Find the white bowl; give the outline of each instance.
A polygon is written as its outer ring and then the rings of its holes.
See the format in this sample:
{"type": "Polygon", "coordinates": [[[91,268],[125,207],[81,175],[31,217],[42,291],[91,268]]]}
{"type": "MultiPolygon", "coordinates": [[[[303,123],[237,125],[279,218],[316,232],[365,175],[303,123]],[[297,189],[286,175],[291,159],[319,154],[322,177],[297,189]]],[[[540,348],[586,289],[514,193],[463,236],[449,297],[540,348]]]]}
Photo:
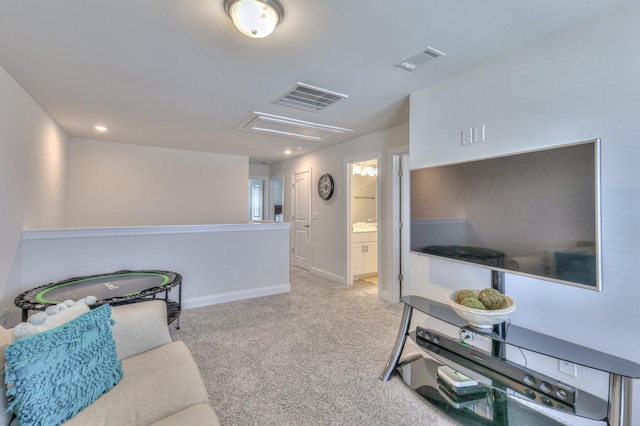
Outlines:
{"type": "MultiPolygon", "coordinates": [[[[456,297],[458,290],[456,290],[449,293],[447,301],[450,306],[458,315],[467,320],[472,327],[484,331],[490,331],[494,325],[501,323],[507,320],[516,308],[515,302],[509,296],[504,296],[506,303],[506,307],[495,310],[484,310],[466,307],[456,302],[456,297]]],[[[480,290],[473,290],[478,294],[480,290]]]]}

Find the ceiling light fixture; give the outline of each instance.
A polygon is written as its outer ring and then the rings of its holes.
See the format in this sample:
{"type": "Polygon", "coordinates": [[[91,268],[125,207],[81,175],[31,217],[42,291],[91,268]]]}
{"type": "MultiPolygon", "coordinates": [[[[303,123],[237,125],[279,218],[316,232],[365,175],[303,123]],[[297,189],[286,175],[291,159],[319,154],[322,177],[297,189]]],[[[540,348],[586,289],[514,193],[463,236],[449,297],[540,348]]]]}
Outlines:
{"type": "Polygon", "coordinates": [[[99,125],[94,126],[95,130],[100,132],[104,132],[108,131],[108,128],[105,126],[99,125]]]}
{"type": "Polygon", "coordinates": [[[228,16],[232,19],[234,24],[241,33],[249,37],[256,38],[262,38],[266,37],[272,33],[277,25],[281,22],[284,16],[284,9],[278,0],[224,0],[224,8],[228,16]]]}
{"type": "Polygon", "coordinates": [[[353,164],[352,175],[368,176],[372,177],[378,175],[378,170],[376,165],[369,164],[364,167],[362,167],[359,163],[354,165],[353,164]]]}

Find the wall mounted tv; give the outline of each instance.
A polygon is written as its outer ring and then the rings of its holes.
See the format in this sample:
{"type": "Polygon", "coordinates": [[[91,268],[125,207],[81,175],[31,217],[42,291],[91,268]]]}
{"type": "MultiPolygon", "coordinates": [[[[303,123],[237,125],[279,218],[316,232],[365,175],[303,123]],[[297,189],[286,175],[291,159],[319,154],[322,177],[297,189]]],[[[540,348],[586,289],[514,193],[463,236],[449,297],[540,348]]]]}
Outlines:
{"type": "Polygon", "coordinates": [[[498,157],[412,170],[410,179],[411,229],[411,251],[423,255],[467,263],[492,269],[600,291],[602,286],[600,235],[600,139],[586,141],[498,157]]]}

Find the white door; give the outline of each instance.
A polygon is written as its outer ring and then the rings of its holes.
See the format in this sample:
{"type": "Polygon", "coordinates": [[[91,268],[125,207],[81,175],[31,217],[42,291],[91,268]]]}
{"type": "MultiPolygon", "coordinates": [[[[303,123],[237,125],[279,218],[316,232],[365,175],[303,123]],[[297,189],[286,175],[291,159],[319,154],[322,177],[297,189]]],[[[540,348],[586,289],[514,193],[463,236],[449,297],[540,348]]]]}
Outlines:
{"type": "Polygon", "coordinates": [[[293,178],[293,231],[294,235],[293,240],[293,265],[310,271],[310,233],[311,191],[311,172],[307,170],[303,172],[294,173],[293,178]]]}

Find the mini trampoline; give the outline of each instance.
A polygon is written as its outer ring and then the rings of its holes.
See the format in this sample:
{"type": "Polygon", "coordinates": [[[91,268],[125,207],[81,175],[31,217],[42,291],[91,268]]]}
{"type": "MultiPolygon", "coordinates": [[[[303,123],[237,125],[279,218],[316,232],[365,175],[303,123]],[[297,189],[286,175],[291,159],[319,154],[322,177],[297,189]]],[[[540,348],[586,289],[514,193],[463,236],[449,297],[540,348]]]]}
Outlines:
{"type": "Polygon", "coordinates": [[[65,280],[40,286],[24,292],[17,297],[14,302],[16,306],[22,309],[22,320],[26,321],[29,310],[44,310],[49,306],[58,304],[68,300],[75,301],[92,295],[98,299],[92,307],[96,307],[104,304],[116,305],[137,302],[149,298],[155,299],[158,293],[165,292],[164,299],[167,303],[169,324],[178,319],[178,329],[181,309],[181,286],[182,278],[180,274],[168,271],[152,270],[137,271],[124,270],[112,273],[70,278],[65,280]],[[168,297],[171,288],[178,286],[178,302],[170,301],[168,297]]]}

